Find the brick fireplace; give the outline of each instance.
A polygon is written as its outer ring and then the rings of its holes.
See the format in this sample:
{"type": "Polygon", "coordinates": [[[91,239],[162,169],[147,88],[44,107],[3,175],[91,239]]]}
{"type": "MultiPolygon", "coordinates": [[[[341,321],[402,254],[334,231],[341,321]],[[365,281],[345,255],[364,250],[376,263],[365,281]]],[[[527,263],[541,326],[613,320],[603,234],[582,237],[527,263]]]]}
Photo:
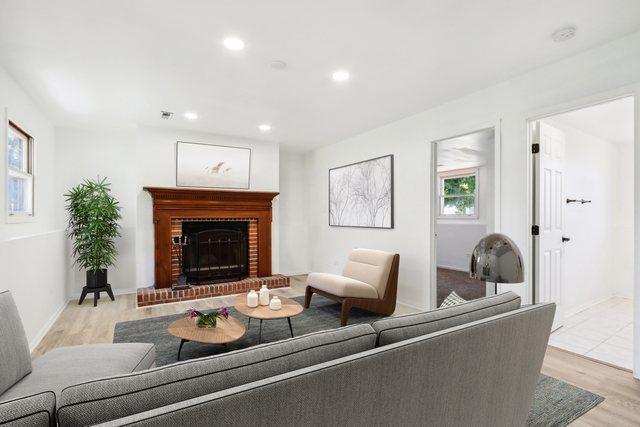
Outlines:
{"type": "Polygon", "coordinates": [[[264,283],[272,288],[289,286],[288,277],[271,274],[271,240],[272,200],[279,193],[175,188],[144,187],[153,197],[153,215],[155,246],[155,286],[138,290],[138,306],[142,306],[239,293],[258,288],[264,283]],[[179,286],[180,274],[189,287],[179,286]],[[224,251],[234,245],[230,259],[224,251]],[[218,263],[206,264],[210,259],[217,259],[218,263]],[[229,273],[215,275],[215,270],[229,273]],[[243,238],[247,241],[237,241],[243,238]]]}
{"type": "MultiPolygon", "coordinates": [[[[247,231],[246,233],[247,241],[247,273],[245,277],[258,277],[258,222],[256,218],[241,219],[227,218],[171,218],[171,236],[173,241],[181,239],[185,237],[184,231],[185,225],[195,224],[200,223],[204,224],[219,223],[223,224],[232,223],[245,223],[247,231]]],[[[174,245],[172,252],[171,263],[171,283],[176,285],[180,273],[183,268],[184,259],[189,257],[182,253],[182,246],[174,245]]],[[[206,285],[206,279],[201,283],[206,285]]],[[[202,254],[205,259],[207,254],[202,254]]]]}

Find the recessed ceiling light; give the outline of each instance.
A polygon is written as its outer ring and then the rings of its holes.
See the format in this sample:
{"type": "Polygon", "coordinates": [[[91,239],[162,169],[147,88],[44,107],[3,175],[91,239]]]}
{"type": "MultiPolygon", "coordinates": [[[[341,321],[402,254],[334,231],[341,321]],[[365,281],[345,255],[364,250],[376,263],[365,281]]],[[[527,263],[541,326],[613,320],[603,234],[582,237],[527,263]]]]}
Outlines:
{"type": "Polygon", "coordinates": [[[224,39],[223,43],[226,48],[230,50],[236,51],[241,50],[245,47],[245,45],[244,41],[238,38],[232,37],[228,37],[224,39]]]}
{"type": "Polygon", "coordinates": [[[344,81],[348,80],[350,76],[348,71],[343,70],[337,70],[332,74],[332,78],[336,81],[344,81]]]}
{"type": "Polygon", "coordinates": [[[258,127],[260,131],[265,132],[267,132],[271,130],[271,125],[267,124],[260,124],[258,127]]]}
{"type": "Polygon", "coordinates": [[[198,114],[194,112],[186,112],[184,115],[185,118],[189,120],[195,120],[198,118],[198,114]]]}
{"type": "Polygon", "coordinates": [[[552,35],[552,39],[556,42],[562,42],[570,39],[574,37],[576,33],[576,28],[572,26],[568,26],[570,27],[566,27],[556,30],[552,35]]]}

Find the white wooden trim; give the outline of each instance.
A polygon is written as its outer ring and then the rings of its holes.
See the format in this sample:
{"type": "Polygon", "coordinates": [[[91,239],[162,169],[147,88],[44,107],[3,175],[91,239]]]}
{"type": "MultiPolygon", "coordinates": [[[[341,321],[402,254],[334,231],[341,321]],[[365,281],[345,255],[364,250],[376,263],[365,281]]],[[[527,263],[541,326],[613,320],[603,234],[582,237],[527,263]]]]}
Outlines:
{"type": "MultiPolygon", "coordinates": [[[[612,90],[600,92],[569,101],[555,104],[533,110],[526,113],[522,129],[526,145],[527,193],[527,207],[529,224],[533,224],[533,190],[532,167],[532,154],[529,148],[531,144],[530,123],[544,118],[627,97],[634,96],[634,187],[634,254],[640,253],[640,86],[637,82],[612,90]]],[[[634,262],[634,324],[640,325],[640,263],[634,262]]],[[[634,332],[634,367],[633,374],[635,378],[640,379],[640,327],[635,327],[634,332]]],[[[531,297],[535,286],[535,277],[530,273],[531,268],[525,270],[525,282],[529,287],[528,292],[531,297]]],[[[529,265],[533,262],[535,256],[533,244],[534,242],[532,234],[528,233],[529,265]]]]}
{"type": "Polygon", "coordinates": [[[443,132],[441,137],[426,141],[431,147],[427,164],[430,168],[430,182],[428,188],[429,192],[430,208],[429,235],[427,240],[429,244],[429,252],[428,263],[430,270],[430,296],[426,306],[433,309],[437,307],[437,251],[436,230],[438,207],[439,202],[435,189],[435,185],[439,185],[437,167],[437,143],[450,139],[466,135],[487,129],[494,128],[494,205],[493,232],[499,232],[501,228],[501,118],[464,126],[453,129],[449,132],[443,132]]]}
{"type": "Polygon", "coordinates": [[[480,207],[479,206],[480,195],[479,194],[479,167],[469,168],[445,171],[437,173],[438,179],[438,196],[437,194],[438,209],[437,213],[438,219],[445,220],[478,220],[480,207]],[[461,177],[467,177],[470,176],[475,176],[474,203],[474,215],[464,215],[460,214],[456,215],[446,215],[442,214],[442,199],[446,197],[467,197],[471,195],[451,195],[447,196],[442,194],[443,182],[446,179],[461,177]]]}
{"type": "Polygon", "coordinates": [[[29,348],[30,352],[33,352],[60,316],[66,307],[69,301],[64,301],[58,308],[36,335],[29,343],[29,348]]]}
{"type": "MultiPolygon", "coordinates": [[[[122,289],[115,288],[111,288],[114,295],[136,294],[138,288],[120,288],[122,289]]],[[[81,297],[81,292],[73,292],[68,295],[68,300],[71,301],[77,300],[81,297]]],[[[86,297],[87,300],[92,299],[93,293],[89,291],[86,297]]],[[[111,300],[107,297],[106,301],[111,303],[111,300]]],[[[101,294],[101,300],[105,294],[101,294]]]]}
{"type": "MultiPolygon", "coordinates": [[[[35,222],[35,213],[36,197],[35,180],[36,158],[35,154],[36,150],[35,138],[31,135],[27,142],[28,159],[27,160],[29,172],[22,172],[9,167],[8,162],[8,134],[11,126],[9,122],[9,113],[7,107],[4,110],[5,115],[4,120],[5,125],[3,138],[5,181],[5,189],[4,211],[7,224],[11,224],[31,222],[35,222]],[[9,203],[8,185],[10,174],[21,176],[25,178],[30,178],[31,182],[31,212],[27,213],[19,212],[9,212],[9,203]]],[[[25,136],[23,132],[17,131],[25,136]]]]}

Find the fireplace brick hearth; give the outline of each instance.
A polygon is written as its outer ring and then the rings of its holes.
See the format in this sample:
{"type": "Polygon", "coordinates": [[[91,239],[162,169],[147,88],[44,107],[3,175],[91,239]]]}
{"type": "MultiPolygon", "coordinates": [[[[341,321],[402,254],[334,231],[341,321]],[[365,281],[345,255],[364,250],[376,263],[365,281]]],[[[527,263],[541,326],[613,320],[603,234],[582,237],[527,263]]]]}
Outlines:
{"type": "Polygon", "coordinates": [[[248,278],[238,281],[224,283],[195,286],[185,290],[172,290],[171,288],[157,289],[152,287],[146,288],[141,288],[137,290],[137,306],[142,307],[160,304],[170,303],[242,293],[246,293],[250,290],[257,290],[265,283],[269,289],[288,287],[290,284],[289,277],[282,275],[274,275],[274,276],[258,278],[248,278]]]}

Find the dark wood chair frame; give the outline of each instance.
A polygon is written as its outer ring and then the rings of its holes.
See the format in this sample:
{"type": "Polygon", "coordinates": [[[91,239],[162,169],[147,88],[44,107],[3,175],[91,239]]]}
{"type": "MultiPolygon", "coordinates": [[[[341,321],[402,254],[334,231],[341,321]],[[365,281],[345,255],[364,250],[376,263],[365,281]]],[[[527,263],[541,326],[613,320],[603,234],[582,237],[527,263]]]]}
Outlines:
{"type": "Polygon", "coordinates": [[[358,308],[375,313],[389,316],[395,311],[396,303],[399,266],[399,254],[395,254],[393,258],[391,267],[384,295],[382,299],[364,298],[340,297],[315,288],[311,286],[306,286],[304,307],[309,309],[312,295],[316,293],[325,297],[333,300],[342,304],[341,319],[341,326],[346,326],[351,308],[358,308]]]}

